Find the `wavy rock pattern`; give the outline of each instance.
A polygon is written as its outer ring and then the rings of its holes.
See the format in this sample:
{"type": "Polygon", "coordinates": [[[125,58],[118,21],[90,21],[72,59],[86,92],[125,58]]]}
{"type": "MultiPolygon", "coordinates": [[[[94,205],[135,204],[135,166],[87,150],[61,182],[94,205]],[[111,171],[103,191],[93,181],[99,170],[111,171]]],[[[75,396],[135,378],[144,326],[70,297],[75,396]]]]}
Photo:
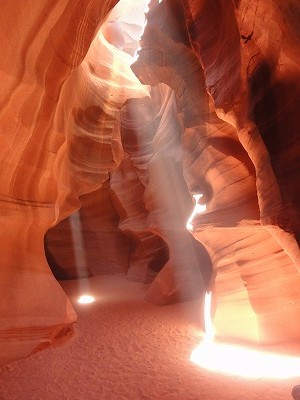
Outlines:
{"type": "MultiPolygon", "coordinates": [[[[277,4],[270,2],[240,2],[237,11],[237,19],[227,3],[220,1],[213,4],[218,12],[213,14],[215,41],[200,22],[195,24],[195,39],[199,45],[199,53],[205,72],[207,89],[212,95],[217,112],[221,118],[235,127],[240,142],[246,151],[255,168],[256,187],[259,210],[259,220],[255,222],[255,215],[251,216],[250,221],[243,221],[249,218],[245,211],[236,222],[231,218],[231,224],[235,227],[230,240],[224,243],[224,225],[215,229],[216,223],[211,228],[211,239],[209,233],[210,229],[199,228],[203,224],[211,223],[209,213],[214,211],[213,203],[208,206],[208,215],[203,218],[195,236],[205,242],[213,249],[211,253],[217,259],[215,264],[219,274],[216,282],[217,306],[215,321],[220,335],[244,338],[261,342],[279,341],[299,337],[300,325],[296,323],[287,329],[290,320],[298,314],[300,305],[299,292],[299,249],[296,241],[297,235],[294,219],[297,214],[297,208],[293,193],[287,192],[283,177],[286,169],[279,160],[283,158],[288,159],[286,155],[288,144],[278,146],[283,130],[283,121],[287,121],[286,114],[293,115],[295,97],[291,97],[287,106],[279,93],[285,96],[284,87],[299,74],[290,61],[284,45],[283,33],[290,40],[288,32],[284,33],[281,28],[282,22],[278,18],[278,14],[285,15],[293,2],[280,11],[277,4]],[[208,48],[201,50],[206,35],[210,35],[212,45],[208,48]],[[239,283],[228,285],[231,273],[240,279],[239,283]],[[225,82],[222,88],[218,88],[218,82],[225,82]],[[220,81],[212,82],[217,74],[220,81]],[[241,322],[245,328],[240,330],[241,322]],[[220,69],[220,74],[214,73],[220,69]],[[220,230],[220,240],[217,234],[220,230]],[[231,98],[226,92],[230,92],[231,98]]],[[[211,3],[205,2],[199,14],[206,12],[208,17],[213,11],[211,3]]],[[[299,163],[291,158],[291,171],[299,171],[299,163]]],[[[242,179],[231,188],[241,189],[242,179]]],[[[252,197],[243,191],[248,201],[252,197]]],[[[295,139],[292,128],[290,135],[295,139]]]]}
{"type": "Polygon", "coordinates": [[[0,68],[2,76],[0,125],[1,129],[1,164],[2,178],[0,182],[2,238],[0,289],[2,296],[0,311],[0,359],[2,363],[19,357],[23,357],[50,343],[63,332],[77,318],[66,296],[51,273],[45,258],[43,239],[48,229],[80,206],[79,195],[95,190],[108,178],[108,172],[119,164],[123,155],[117,118],[121,107],[128,97],[143,97],[148,93],[131,71],[125,52],[115,52],[115,47],[109,44],[101,32],[95,36],[100,24],[109,10],[115,5],[116,1],[88,1],[80,2],[56,1],[51,3],[40,1],[29,9],[23,4],[11,2],[4,5],[1,15],[1,39],[5,45],[0,68]],[[10,33],[11,20],[16,28],[10,33]]]}
{"type": "Polygon", "coordinates": [[[295,22],[295,14],[300,8],[292,1],[279,9],[278,3],[241,1],[234,3],[221,0],[214,2],[204,0],[200,2],[165,2],[154,5],[149,14],[147,27],[143,38],[141,56],[133,68],[145,83],[152,84],[153,77],[159,77],[175,89],[182,101],[181,107],[184,112],[185,104],[182,93],[200,106],[194,108],[197,112],[190,121],[185,112],[183,144],[184,154],[184,175],[190,191],[203,194],[202,202],[207,203],[207,212],[194,218],[193,236],[204,244],[210,255],[216,275],[213,285],[216,307],[214,320],[219,336],[230,337],[258,342],[274,342],[299,337],[300,323],[288,328],[288,321],[299,314],[299,284],[298,211],[296,189],[287,189],[287,169],[295,177],[300,171],[299,164],[292,155],[290,144],[294,143],[295,155],[300,145],[295,132],[298,117],[294,112],[298,91],[297,79],[299,71],[295,64],[299,27],[295,22]],[[187,40],[187,29],[202,66],[196,69],[196,60],[188,65],[195,65],[185,77],[181,71],[191,53],[191,45],[187,40]],[[177,24],[176,13],[180,8],[185,11],[188,29],[182,24],[177,24]],[[288,117],[291,123],[291,134],[285,147],[281,138],[286,129],[288,117]],[[290,82],[295,82],[295,93],[291,96],[287,95],[290,82]],[[168,61],[176,52],[175,48],[181,48],[181,56],[168,61]],[[148,75],[144,74],[144,64],[149,64],[148,75]],[[283,29],[285,14],[288,20],[287,27],[283,29]],[[193,86],[187,84],[187,75],[193,86]],[[206,90],[210,94],[211,100],[207,97],[206,90]]]}
{"type": "MultiPolygon", "coordinates": [[[[192,208],[191,198],[185,181],[183,177],[181,144],[182,124],[182,117],[178,112],[178,100],[173,90],[164,84],[151,88],[151,98],[143,101],[131,101],[124,109],[124,116],[122,120],[122,142],[128,155],[123,162],[123,177],[118,179],[118,189],[115,180],[120,174],[119,168],[112,173],[111,184],[126,214],[121,223],[122,230],[141,235],[141,243],[136,247],[135,252],[139,252],[141,247],[145,255],[152,257],[151,265],[156,266],[156,272],[161,270],[147,292],[147,299],[157,304],[166,304],[171,302],[191,299],[203,292],[211,271],[210,260],[205,249],[190,236],[186,230],[185,225],[192,208]],[[151,255],[149,248],[152,239],[153,249],[157,248],[155,255],[151,255]],[[145,250],[145,240],[149,242],[145,250]],[[145,237],[145,231],[150,233],[145,237]],[[130,190],[131,195],[125,194],[130,190]],[[131,203],[125,203],[125,199],[131,203]]],[[[141,267],[142,257],[137,258],[138,267],[132,264],[129,276],[133,276],[131,271],[142,271],[141,267]]]]}
{"type": "Polygon", "coordinates": [[[76,316],[68,300],[49,269],[44,250],[44,237],[48,229],[63,221],[46,235],[48,261],[55,261],[63,277],[72,277],[126,269],[130,278],[152,283],[147,293],[147,299],[159,305],[189,299],[204,293],[210,278],[211,262],[214,272],[215,324],[219,335],[258,342],[274,342],[299,337],[300,284],[299,153],[299,113],[300,9],[298,0],[279,1],[263,0],[175,0],[151,1],[138,60],[132,63],[143,25],[143,10],[147,2],[85,0],[81,1],[56,0],[35,2],[30,8],[16,1],[4,2],[0,16],[2,55],[0,62],[1,86],[0,90],[1,238],[2,245],[0,279],[0,363],[26,356],[68,333],[76,316]],[[192,208],[192,193],[202,193],[208,211],[194,218],[192,236],[184,227],[192,208]],[[69,235],[69,253],[62,254],[61,236],[69,235]],[[72,246],[79,222],[82,228],[76,247],[72,246]],[[105,245],[102,255],[94,248],[105,245]],[[83,258],[82,243],[86,246],[83,258]]]}
{"type": "Polygon", "coordinates": [[[97,191],[80,196],[81,208],[74,214],[68,218],[64,219],[61,223],[48,231],[45,237],[45,247],[48,262],[56,279],[75,279],[107,273],[117,273],[126,272],[129,267],[129,262],[130,252],[132,245],[131,241],[122,234],[118,228],[119,220],[119,216],[113,207],[110,199],[111,193],[108,180],[97,191]]]}

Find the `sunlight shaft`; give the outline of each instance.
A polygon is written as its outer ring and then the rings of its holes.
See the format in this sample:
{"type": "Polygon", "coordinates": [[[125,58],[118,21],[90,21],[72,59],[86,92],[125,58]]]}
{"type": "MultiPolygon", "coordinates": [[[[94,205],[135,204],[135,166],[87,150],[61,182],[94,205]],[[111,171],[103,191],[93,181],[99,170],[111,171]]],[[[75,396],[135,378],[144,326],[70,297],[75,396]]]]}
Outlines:
{"type": "Polygon", "coordinates": [[[249,378],[259,378],[286,379],[300,376],[300,358],[256,350],[240,346],[221,343],[213,341],[203,341],[192,353],[190,359],[192,362],[203,368],[216,372],[249,378]]]}
{"type": "Polygon", "coordinates": [[[196,201],[194,209],[192,213],[187,222],[186,227],[187,230],[193,231],[193,226],[192,221],[193,223],[194,217],[198,214],[202,213],[207,210],[206,204],[198,204],[199,201],[202,196],[203,198],[203,195],[201,194],[194,194],[193,197],[195,200],[196,201]]]}
{"type": "MultiPolygon", "coordinates": [[[[144,19],[144,23],[142,27],[141,34],[140,32],[140,37],[139,41],[140,41],[145,31],[145,29],[147,25],[147,17],[146,15],[149,11],[149,5],[151,0],[150,0],[146,2],[144,10],[144,15],[145,15],[144,19]]],[[[137,61],[138,60],[141,49],[140,45],[133,56],[133,63],[137,61]]]]}
{"type": "Polygon", "coordinates": [[[205,331],[204,338],[202,342],[192,353],[190,357],[190,361],[205,369],[221,373],[226,374],[255,379],[261,378],[270,379],[287,379],[300,376],[300,358],[282,354],[278,354],[265,351],[251,349],[246,347],[218,342],[214,338],[215,333],[211,316],[211,303],[212,295],[211,292],[205,295],[204,313],[205,331]]]}

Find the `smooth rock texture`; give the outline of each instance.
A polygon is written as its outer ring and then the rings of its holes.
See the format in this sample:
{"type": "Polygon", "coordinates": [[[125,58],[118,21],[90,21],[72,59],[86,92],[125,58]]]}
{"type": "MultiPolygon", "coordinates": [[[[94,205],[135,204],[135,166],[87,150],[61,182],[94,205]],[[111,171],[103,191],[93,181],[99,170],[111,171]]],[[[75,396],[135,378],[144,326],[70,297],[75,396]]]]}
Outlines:
{"type": "Polygon", "coordinates": [[[0,24],[2,51],[0,62],[0,198],[1,202],[0,337],[0,362],[4,363],[28,355],[70,332],[76,315],[67,297],[51,272],[48,261],[56,278],[73,278],[106,273],[127,272],[127,278],[151,284],[146,294],[147,300],[159,305],[197,298],[212,288],[214,301],[214,322],[219,336],[255,342],[270,343],[300,338],[300,252],[299,182],[300,168],[299,115],[300,85],[300,6],[297,0],[278,1],[264,0],[177,0],[149,1],[147,15],[147,1],[75,1],[62,0],[34,2],[31,6],[13,0],[2,5],[0,24]],[[187,231],[186,223],[194,208],[192,194],[202,194],[201,202],[207,204],[207,210],[192,220],[193,230],[187,231]]]}
{"type": "Polygon", "coordinates": [[[1,111],[0,115],[1,137],[1,168],[2,176],[0,184],[1,202],[1,263],[0,290],[2,297],[0,309],[0,363],[27,356],[65,333],[76,319],[76,315],[67,297],[50,271],[44,252],[44,235],[49,228],[80,207],[79,195],[98,189],[108,178],[108,172],[119,164],[123,156],[117,119],[120,108],[128,97],[144,97],[148,92],[132,73],[125,52],[112,53],[112,47],[98,30],[109,10],[115,5],[116,1],[52,2],[35,2],[30,8],[24,3],[13,1],[3,5],[1,15],[1,40],[3,44],[3,53],[1,59],[1,111]]]}
{"type": "MultiPolygon", "coordinates": [[[[190,354],[200,342],[199,322],[200,300],[159,307],[144,301],[145,285],[127,280],[123,275],[99,275],[82,281],[99,301],[89,305],[81,305],[75,302],[81,292],[78,281],[64,281],[63,285],[78,314],[75,337],[63,346],[51,347],[26,359],[20,360],[0,368],[0,400],[60,400],[65,399],[88,400],[139,400],[143,399],[160,400],[194,400],[198,399],[213,400],[219,399],[226,400],[259,400],[263,399],[282,400],[292,400],[291,391],[299,382],[299,376],[286,379],[250,379],[219,373],[202,368],[189,361],[190,354]]],[[[300,348],[296,344],[287,346],[268,346],[267,351],[277,355],[290,354],[299,365],[300,348]]]]}
{"type": "Polygon", "coordinates": [[[120,273],[128,270],[130,253],[133,244],[131,240],[123,235],[118,228],[119,217],[112,205],[110,198],[111,193],[108,180],[96,191],[80,196],[81,208],[74,214],[53,228],[48,231],[45,237],[45,248],[48,261],[53,273],[57,279],[74,279],[106,273],[120,273]]]}
{"type": "MultiPolygon", "coordinates": [[[[245,211],[235,222],[228,212],[229,228],[235,227],[231,240],[221,224],[217,228],[214,222],[207,230],[204,225],[212,223],[210,216],[215,211],[212,202],[208,207],[208,214],[198,221],[195,236],[204,241],[212,249],[211,256],[217,258],[215,266],[219,271],[215,287],[217,307],[215,318],[216,327],[221,336],[243,338],[260,342],[281,341],[300,338],[300,327],[297,316],[300,308],[299,289],[299,273],[298,220],[299,208],[293,187],[287,188],[287,168],[294,177],[300,174],[299,161],[287,155],[287,148],[299,148],[299,139],[294,129],[295,121],[300,117],[293,111],[297,101],[299,72],[295,67],[293,58],[299,57],[298,26],[293,25],[295,38],[291,39],[290,23],[295,19],[290,15],[300,11],[294,2],[286,2],[283,7],[276,2],[239,2],[236,12],[221,1],[213,4],[206,2],[201,10],[201,16],[207,8],[207,17],[212,7],[218,7],[212,18],[215,22],[215,39],[210,35],[212,45],[201,50],[207,33],[200,21],[194,26],[195,38],[199,46],[199,55],[205,72],[207,89],[212,96],[217,113],[221,118],[235,127],[239,139],[255,168],[255,179],[260,221],[255,222],[255,214],[249,217],[245,211]],[[240,278],[240,284],[230,285],[230,289],[226,286],[230,279],[230,271],[240,278]],[[219,67],[219,81],[224,83],[221,89],[212,81],[219,67]],[[289,92],[288,101],[286,86],[295,81],[295,91],[289,92]],[[287,18],[287,28],[283,28],[283,18],[287,18]],[[286,44],[292,41],[295,47],[291,49],[286,44]],[[288,140],[282,141],[283,131],[288,140]],[[217,25],[217,14],[222,22],[217,25]],[[214,46],[221,50],[214,51],[214,46]]],[[[244,192],[248,202],[251,197],[241,186],[246,179],[240,179],[230,189],[244,192]]],[[[224,187],[233,184],[222,175],[224,187]]],[[[218,173],[223,172],[220,165],[218,173]]]]}
{"type": "Polygon", "coordinates": [[[204,1],[198,2],[177,2],[165,1],[150,8],[148,23],[143,37],[141,56],[132,68],[145,83],[152,84],[157,77],[174,87],[181,99],[181,110],[186,110],[182,93],[192,101],[202,105],[194,108],[197,112],[192,119],[184,112],[183,155],[184,175],[190,192],[204,194],[200,202],[207,203],[207,211],[193,219],[193,233],[195,238],[203,243],[210,255],[216,278],[211,284],[215,300],[214,321],[218,336],[267,343],[299,338],[300,332],[299,313],[300,305],[299,248],[298,243],[299,207],[297,203],[296,186],[287,189],[288,174],[294,177],[300,174],[299,159],[291,155],[299,153],[299,140],[294,127],[298,126],[298,114],[293,111],[297,101],[299,74],[295,59],[299,60],[299,25],[295,21],[295,15],[299,15],[299,7],[293,0],[280,7],[277,2],[221,1],[204,1]],[[189,79],[194,83],[190,86],[182,71],[192,47],[202,66],[190,70],[189,79]],[[186,13],[186,24],[176,19],[179,8],[186,13]],[[293,81],[293,92],[288,95],[288,86],[293,81]],[[289,144],[293,143],[291,147],[281,139],[283,132],[289,144]],[[181,48],[181,57],[174,57],[177,49],[181,48]],[[147,76],[143,70],[147,64],[147,76]],[[287,27],[283,21],[287,17],[287,27]]]}

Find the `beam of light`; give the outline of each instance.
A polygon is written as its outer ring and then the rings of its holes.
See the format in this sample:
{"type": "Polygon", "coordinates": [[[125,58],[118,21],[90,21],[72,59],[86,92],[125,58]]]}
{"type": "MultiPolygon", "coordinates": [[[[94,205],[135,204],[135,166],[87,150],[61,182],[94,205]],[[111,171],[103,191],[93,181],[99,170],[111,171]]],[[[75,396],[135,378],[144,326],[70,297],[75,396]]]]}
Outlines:
{"type": "Polygon", "coordinates": [[[213,341],[209,342],[204,341],[191,353],[190,361],[205,369],[225,374],[233,375],[248,378],[252,378],[287,379],[300,376],[300,358],[290,356],[255,350],[240,346],[221,343],[217,343],[213,341]]]}
{"type": "Polygon", "coordinates": [[[207,293],[206,291],[205,297],[204,310],[204,314],[205,334],[205,339],[208,340],[213,340],[215,333],[212,321],[211,314],[211,306],[212,294],[211,292],[207,293]]]}
{"type": "MultiPolygon", "coordinates": [[[[80,218],[79,211],[78,212],[70,216],[69,220],[70,220],[71,233],[73,244],[73,248],[75,265],[77,270],[77,274],[79,278],[87,275],[88,270],[87,265],[85,254],[85,249],[84,240],[82,232],[82,227],[80,218]]],[[[89,293],[89,287],[88,280],[84,279],[79,279],[80,293],[89,293]]],[[[80,304],[84,304],[91,303],[95,301],[94,297],[87,295],[83,295],[76,301],[80,304]]]]}
{"type": "Polygon", "coordinates": [[[251,349],[243,346],[223,343],[218,342],[214,340],[214,330],[211,315],[211,293],[206,293],[204,309],[205,333],[203,341],[192,353],[190,357],[190,361],[205,369],[220,373],[254,379],[262,378],[271,379],[287,379],[300,376],[300,358],[286,355],[251,349]]]}
{"type": "Polygon", "coordinates": [[[83,295],[76,301],[80,304],[86,304],[93,303],[95,300],[96,299],[92,296],[88,295],[83,295]]]}
{"type": "Polygon", "coordinates": [[[82,233],[82,227],[80,218],[79,211],[69,217],[71,232],[71,234],[73,245],[75,264],[77,271],[79,276],[86,274],[87,268],[86,259],[84,250],[85,246],[84,245],[84,241],[82,233]]]}
{"type": "MultiPolygon", "coordinates": [[[[143,35],[145,31],[145,29],[147,25],[147,16],[146,16],[149,11],[149,5],[151,1],[152,0],[147,0],[146,5],[145,3],[144,14],[145,15],[144,22],[140,35],[139,41],[141,40],[143,35]]],[[[132,64],[136,62],[138,60],[140,53],[141,49],[140,45],[135,52],[134,57],[133,55],[133,60],[132,64]]]]}
{"type": "Polygon", "coordinates": [[[196,214],[199,214],[205,211],[206,211],[207,207],[206,204],[198,204],[199,199],[204,196],[201,194],[196,194],[192,196],[195,199],[196,203],[193,211],[187,222],[186,227],[187,230],[193,231],[193,225],[192,223],[194,218],[196,214]]]}

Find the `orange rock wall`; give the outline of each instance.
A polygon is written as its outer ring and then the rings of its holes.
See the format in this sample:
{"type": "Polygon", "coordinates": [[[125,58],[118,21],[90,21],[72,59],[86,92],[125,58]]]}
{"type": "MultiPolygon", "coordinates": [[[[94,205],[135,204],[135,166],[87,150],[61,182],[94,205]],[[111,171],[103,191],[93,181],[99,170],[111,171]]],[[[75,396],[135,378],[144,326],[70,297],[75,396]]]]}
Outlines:
{"type": "Polygon", "coordinates": [[[64,221],[48,233],[45,240],[48,258],[57,277],[70,277],[114,271],[128,271],[129,278],[152,283],[147,293],[147,299],[157,304],[190,299],[203,294],[210,280],[211,265],[216,279],[211,281],[216,307],[214,320],[219,336],[269,343],[298,337],[300,333],[299,254],[299,117],[300,6],[297,0],[280,1],[176,0],[151,1],[138,61],[131,65],[137,34],[123,35],[122,30],[128,22],[110,21],[103,25],[105,17],[118,1],[39,1],[29,5],[13,0],[3,3],[0,18],[2,53],[0,60],[0,166],[1,233],[0,306],[0,363],[26,356],[66,334],[76,316],[67,298],[49,269],[44,250],[44,237],[48,229],[64,221]],[[187,232],[185,224],[193,206],[191,193],[203,193],[202,202],[207,204],[207,211],[193,219],[193,232],[187,232]],[[80,224],[80,240],[74,248],[74,232],[78,234],[80,224]],[[69,238],[70,247],[63,245],[62,238],[69,238]],[[64,219],[82,206],[69,220],[64,219]],[[292,318],[295,322],[291,328],[288,323],[292,318]]]}
{"type": "Polygon", "coordinates": [[[290,176],[299,176],[299,160],[294,156],[300,148],[297,135],[298,115],[295,111],[298,95],[299,70],[296,63],[299,46],[299,29],[294,16],[299,10],[299,5],[292,1],[283,6],[276,2],[222,1],[203,1],[199,2],[164,2],[153,7],[148,16],[149,23],[142,40],[144,46],[139,59],[133,67],[145,82],[151,84],[157,77],[172,86],[179,96],[184,117],[183,150],[184,175],[190,191],[203,194],[202,202],[207,204],[207,211],[194,219],[193,236],[204,244],[210,255],[216,277],[212,285],[215,301],[214,322],[219,336],[261,342],[276,342],[299,337],[300,324],[288,325],[290,318],[296,320],[299,312],[299,262],[297,184],[292,185],[290,176]],[[177,23],[175,3],[186,12],[186,25],[177,23]],[[193,118],[185,111],[186,97],[195,105],[193,118]],[[198,58],[198,62],[192,57],[191,47],[198,58]],[[180,48],[180,57],[173,57],[180,48]],[[294,90],[288,90],[292,81],[294,90]],[[143,71],[148,64],[147,75],[143,71]],[[190,36],[187,42],[187,30],[190,36]],[[190,68],[182,68],[188,64],[190,68]]]}
{"type": "Polygon", "coordinates": [[[1,134],[1,176],[0,185],[1,207],[1,255],[0,288],[2,299],[0,309],[0,358],[1,362],[28,355],[37,349],[50,343],[76,319],[76,315],[63,291],[51,273],[45,257],[43,239],[47,229],[80,206],[78,195],[98,188],[107,177],[108,171],[121,160],[122,152],[118,141],[114,145],[105,147],[99,139],[104,131],[111,138],[118,136],[118,132],[108,120],[86,91],[86,75],[82,64],[98,27],[107,13],[115,5],[115,1],[100,2],[96,1],[70,2],[62,0],[53,2],[41,1],[33,3],[29,6],[23,2],[13,1],[3,4],[1,15],[1,33],[2,53],[0,63],[1,79],[0,94],[1,104],[0,118],[1,134]],[[93,124],[101,114],[102,122],[98,129],[98,135],[94,135],[93,124]],[[113,156],[109,157],[112,146],[115,150],[113,156]]]}

